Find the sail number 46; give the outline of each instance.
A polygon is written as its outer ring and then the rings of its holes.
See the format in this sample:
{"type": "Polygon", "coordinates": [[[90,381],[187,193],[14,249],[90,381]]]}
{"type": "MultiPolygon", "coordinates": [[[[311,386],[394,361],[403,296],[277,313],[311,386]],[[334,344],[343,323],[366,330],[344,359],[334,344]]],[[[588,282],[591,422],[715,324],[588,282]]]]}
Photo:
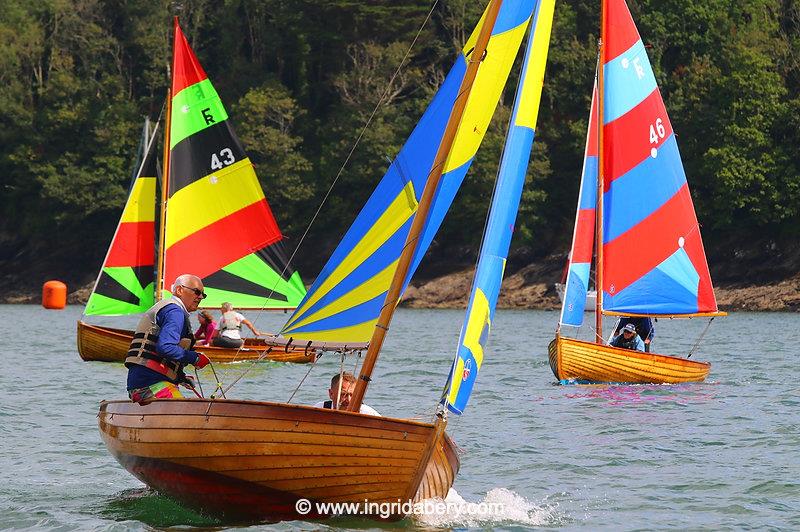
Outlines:
{"type": "Polygon", "coordinates": [[[658,118],[655,123],[650,125],[650,144],[658,144],[660,140],[664,139],[666,132],[661,118],[658,118]]]}
{"type": "Polygon", "coordinates": [[[229,148],[224,148],[218,153],[220,154],[214,153],[211,157],[211,169],[218,170],[235,162],[235,158],[231,149],[229,148]]]}

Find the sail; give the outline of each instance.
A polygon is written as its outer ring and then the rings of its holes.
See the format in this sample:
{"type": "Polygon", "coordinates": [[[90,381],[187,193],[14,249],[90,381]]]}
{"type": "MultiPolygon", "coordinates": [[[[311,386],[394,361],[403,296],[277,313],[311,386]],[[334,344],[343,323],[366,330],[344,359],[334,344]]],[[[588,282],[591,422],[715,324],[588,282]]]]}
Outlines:
{"type": "Polygon", "coordinates": [[[598,144],[597,89],[596,85],[593,89],[586,143],[573,236],[560,321],[561,325],[582,326],[583,316],[590,279],[590,270],[594,248],[598,168],[598,144]]]}
{"type": "Polygon", "coordinates": [[[458,348],[445,391],[445,404],[450,411],[460,415],[465,409],[484,357],[484,353],[494,316],[515,221],[531,152],[540,102],[553,17],[555,0],[538,0],[528,41],[523,68],[519,79],[513,112],[490,209],[464,323],[461,330],[458,348]]]}
{"type": "Polygon", "coordinates": [[[154,302],[155,258],[155,224],[156,194],[158,171],[156,134],[157,126],[147,140],[147,125],[143,132],[141,163],[136,172],[125,207],[85,310],[85,315],[125,315],[145,312],[154,302]]]}
{"type": "Polygon", "coordinates": [[[306,292],[298,272],[289,265],[281,233],[250,161],[235,133],[221,100],[189,45],[176,20],[174,31],[174,43],[171,118],[169,133],[170,164],[169,189],[165,228],[165,262],[164,282],[167,289],[178,275],[192,273],[202,278],[208,298],[203,301],[203,307],[217,307],[225,300],[240,308],[295,308],[306,292]]]}
{"type": "MultiPolygon", "coordinates": [[[[483,17],[417,125],[369,199],[318,276],[308,293],[284,327],[282,334],[308,340],[351,342],[369,341],[392,279],[415,212],[465,72],[468,59],[486,15],[483,17]]],[[[512,0],[503,3],[475,81],[425,227],[406,280],[406,286],[437,231],[477,151],[501,94],[532,12],[533,0],[512,0]]]]}
{"type": "Polygon", "coordinates": [[[604,310],[629,314],[670,315],[716,312],[717,308],[698,224],[674,133],[643,44],[624,0],[606,0],[602,63],[604,71],[603,140],[603,267],[602,282],[604,310]]]}

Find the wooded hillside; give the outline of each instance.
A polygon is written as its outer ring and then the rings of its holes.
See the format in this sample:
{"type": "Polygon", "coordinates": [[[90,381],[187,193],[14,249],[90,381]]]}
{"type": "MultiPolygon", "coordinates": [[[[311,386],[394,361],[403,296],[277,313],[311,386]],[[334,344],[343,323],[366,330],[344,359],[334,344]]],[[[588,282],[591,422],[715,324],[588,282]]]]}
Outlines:
{"type": "MultiPolygon", "coordinates": [[[[81,282],[94,277],[124,204],[143,118],[160,116],[168,84],[171,18],[175,14],[224,103],[253,162],[281,226],[293,249],[432,5],[434,0],[261,0],[154,1],[150,0],[0,0],[0,273],[5,279],[37,262],[44,271],[81,282]]],[[[800,228],[800,5],[793,0],[628,0],[654,67],[678,141],[714,270],[720,263],[744,256],[760,267],[796,242],[800,228]]],[[[558,0],[537,136],[513,246],[528,259],[567,250],[571,235],[596,53],[598,1],[558,0]]],[[[305,277],[312,279],[325,259],[319,252],[331,248],[352,220],[417,121],[481,13],[486,1],[441,0],[366,132],[296,260],[305,277]]],[[[465,257],[478,245],[514,93],[512,80],[475,162],[433,249],[435,262],[465,257]]]]}

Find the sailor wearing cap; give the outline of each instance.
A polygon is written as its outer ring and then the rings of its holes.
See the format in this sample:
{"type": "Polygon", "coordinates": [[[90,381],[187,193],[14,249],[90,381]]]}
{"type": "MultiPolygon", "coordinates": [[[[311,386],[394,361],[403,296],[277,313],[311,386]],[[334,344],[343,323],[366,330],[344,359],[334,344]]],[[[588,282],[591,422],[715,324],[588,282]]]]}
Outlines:
{"type": "Polygon", "coordinates": [[[644,343],[637,333],[634,325],[630,323],[622,327],[620,334],[614,337],[610,343],[611,346],[640,351],[645,352],[645,347],[644,343]]]}

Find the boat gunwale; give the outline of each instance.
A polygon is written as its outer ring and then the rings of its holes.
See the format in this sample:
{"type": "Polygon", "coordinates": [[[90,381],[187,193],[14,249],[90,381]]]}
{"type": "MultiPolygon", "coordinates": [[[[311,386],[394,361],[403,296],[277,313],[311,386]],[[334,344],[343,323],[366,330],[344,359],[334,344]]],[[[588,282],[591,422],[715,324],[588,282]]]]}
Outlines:
{"type": "MultiPolygon", "coordinates": [[[[228,418],[233,417],[256,419],[267,419],[263,416],[255,415],[233,415],[221,413],[203,412],[194,413],[180,412],[151,412],[145,413],[133,411],[129,412],[109,412],[108,405],[135,405],[142,408],[158,404],[179,403],[199,403],[211,405],[217,404],[230,407],[243,407],[247,409],[258,408],[277,408],[283,410],[298,410],[324,417],[338,416],[342,419],[359,420],[354,425],[360,427],[366,427],[362,421],[367,421],[371,424],[383,425],[389,423],[397,423],[422,429],[430,430],[434,429],[434,424],[415,420],[382,416],[377,416],[342,410],[327,409],[310,405],[305,405],[238,399],[215,399],[184,398],[180,399],[157,399],[146,405],[139,405],[129,400],[101,400],[98,416],[104,413],[112,416],[117,415],[135,416],[140,417],[145,415],[152,416],[198,415],[208,417],[228,418]]],[[[295,418],[287,418],[288,421],[299,421],[295,418]]],[[[349,425],[336,421],[336,425],[349,425]]],[[[270,419],[284,419],[271,416],[270,419]]]]}
{"type": "Polygon", "coordinates": [[[566,337],[559,334],[555,340],[559,342],[563,341],[581,344],[605,351],[643,360],[651,360],[655,361],[661,359],[665,362],[669,363],[675,361],[687,366],[700,366],[710,368],[712,363],[708,362],[688,359],[677,356],[631,350],[607,345],[594,343],[594,342],[566,337]]]}

